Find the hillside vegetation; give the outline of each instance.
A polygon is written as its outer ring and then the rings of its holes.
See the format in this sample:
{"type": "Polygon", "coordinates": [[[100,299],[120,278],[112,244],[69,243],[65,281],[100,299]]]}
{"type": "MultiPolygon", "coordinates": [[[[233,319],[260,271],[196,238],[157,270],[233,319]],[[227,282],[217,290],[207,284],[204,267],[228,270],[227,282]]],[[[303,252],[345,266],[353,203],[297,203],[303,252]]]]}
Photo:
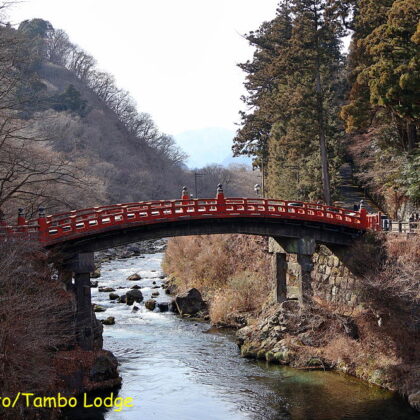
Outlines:
{"type": "MultiPolygon", "coordinates": [[[[24,208],[27,217],[33,216],[41,205],[50,213],[67,208],[72,209],[112,202],[133,202],[142,200],[179,198],[183,184],[189,186],[192,193],[194,189],[194,176],[184,163],[187,156],[176,144],[171,136],[161,132],[148,113],[138,111],[135,103],[128,92],[117,87],[113,76],[98,69],[94,58],[72,42],[64,31],[54,28],[49,22],[42,19],[32,19],[21,23],[17,30],[8,25],[0,25],[0,73],[2,77],[0,85],[0,156],[2,160],[0,171],[0,209],[8,215],[15,215],[18,207],[24,208]]],[[[218,182],[224,183],[227,193],[234,195],[249,195],[258,175],[241,167],[224,168],[218,165],[211,165],[197,170],[205,175],[199,180],[199,195],[214,196],[218,182]]]]}

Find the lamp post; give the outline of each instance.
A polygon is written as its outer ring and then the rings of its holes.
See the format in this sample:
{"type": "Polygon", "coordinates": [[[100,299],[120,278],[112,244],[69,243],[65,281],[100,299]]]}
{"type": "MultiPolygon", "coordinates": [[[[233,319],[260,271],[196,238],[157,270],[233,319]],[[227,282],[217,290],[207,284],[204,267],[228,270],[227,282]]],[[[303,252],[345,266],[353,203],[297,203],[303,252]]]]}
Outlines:
{"type": "Polygon", "coordinates": [[[198,198],[198,177],[202,176],[206,175],[205,174],[194,172],[194,177],[195,193],[195,198],[198,198]]]}

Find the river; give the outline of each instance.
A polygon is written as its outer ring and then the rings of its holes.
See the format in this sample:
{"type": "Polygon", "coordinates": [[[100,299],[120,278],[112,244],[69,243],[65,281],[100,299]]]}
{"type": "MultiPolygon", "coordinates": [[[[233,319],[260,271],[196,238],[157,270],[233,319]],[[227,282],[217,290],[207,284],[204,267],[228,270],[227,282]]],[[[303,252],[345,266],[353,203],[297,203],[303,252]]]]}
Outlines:
{"type": "MultiPolygon", "coordinates": [[[[240,357],[232,334],[211,329],[208,323],[185,320],[171,313],[150,312],[142,304],[135,304],[140,308],[136,313],[126,304],[110,303],[107,294],[92,288],[93,301],[107,308],[106,312],[96,314],[99,319],[115,316],[116,325],[104,327],[104,348],[112,351],[119,360],[123,384],[118,396],[133,398],[133,408],[124,408],[121,412],[93,410],[75,413],[71,418],[97,420],[240,420],[244,419],[267,420],[287,419],[300,420],[358,419],[403,420],[419,419],[417,415],[408,404],[393,393],[366,384],[354,378],[332,372],[310,372],[246,360],[240,357]]],[[[123,294],[134,284],[138,284],[146,300],[150,298],[152,292],[158,290],[160,294],[158,301],[170,301],[163,289],[153,289],[154,283],[161,285],[161,263],[164,253],[154,253],[122,260],[116,260],[103,264],[99,285],[114,287],[117,294],[123,294]],[[137,272],[143,278],[136,282],[126,280],[128,276],[137,272]]]]}

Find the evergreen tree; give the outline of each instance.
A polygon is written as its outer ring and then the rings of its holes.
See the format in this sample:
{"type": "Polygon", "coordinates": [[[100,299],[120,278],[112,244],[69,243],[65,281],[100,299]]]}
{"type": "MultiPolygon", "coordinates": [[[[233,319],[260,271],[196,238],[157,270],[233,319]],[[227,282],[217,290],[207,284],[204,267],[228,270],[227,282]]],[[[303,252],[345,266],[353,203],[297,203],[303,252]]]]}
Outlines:
{"type": "Polygon", "coordinates": [[[234,140],[233,150],[235,155],[245,154],[254,156],[254,165],[266,171],[266,166],[268,155],[268,140],[272,126],[279,113],[275,108],[274,98],[279,95],[279,87],[285,83],[286,68],[288,59],[287,55],[288,45],[292,31],[292,23],[290,11],[287,0],[278,7],[276,16],[272,21],[263,23],[259,29],[246,35],[246,39],[256,48],[253,60],[239,65],[242,70],[247,73],[245,86],[249,94],[242,98],[247,107],[247,111],[240,112],[242,123],[234,140]]]}
{"type": "Polygon", "coordinates": [[[420,69],[419,0],[384,0],[380,2],[373,0],[360,0],[355,18],[354,33],[350,49],[349,70],[349,79],[351,86],[348,103],[341,111],[348,132],[352,134],[350,148],[353,152],[353,158],[359,170],[360,178],[370,190],[377,194],[389,211],[396,214],[404,196],[417,200],[418,194],[413,192],[419,188],[418,177],[407,176],[416,165],[418,152],[419,106],[420,69]],[[416,185],[407,182],[407,178],[418,181],[416,185]]]}
{"type": "Polygon", "coordinates": [[[324,199],[328,204],[331,200],[330,193],[330,169],[335,186],[337,178],[337,168],[340,164],[339,139],[340,122],[338,117],[339,105],[343,98],[341,79],[343,60],[340,51],[340,37],[344,35],[348,16],[352,3],[322,0],[290,0],[281,2],[275,20],[264,24],[256,33],[252,33],[246,37],[256,48],[253,61],[240,66],[247,74],[247,81],[245,85],[249,93],[245,100],[250,110],[242,113],[242,126],[235,139],[234,152],[256,155],[255,164],[260,167],[265,163],[268,174],[268,189],[271,196],[293,199],[324,199]]]}
{"type": "Polygon", "coordinates": [[[348,131],[368,128],[374,114],[383,110],[390,114],[397,125],[401,143],[406,151],[411,151],[416,147],[420,108],[417,98],[420,84],[420,53],[419,42],[416,38],[417,29],[419,21],[419,0],[402,0],[396,1],[386,0],[378,7],[374,7],[372,0],[361,1],[359,13],[356,19],[356,30],[352,45],[352,59],[350,63],[353,73],[353,84],[349,104],[343,108],[342,115],[346,122],[348,131]]]}
{"type": "Polygon", "coordinates": [[[51,99],[51,107],[57,111],[69,111],[77,113],[81,116],[85,116],[87,113],[87,101],[82,98],[80,92],[75,88],[73,84],[70,84],[63,93],[58,95],[54,95],[51,99]]]}

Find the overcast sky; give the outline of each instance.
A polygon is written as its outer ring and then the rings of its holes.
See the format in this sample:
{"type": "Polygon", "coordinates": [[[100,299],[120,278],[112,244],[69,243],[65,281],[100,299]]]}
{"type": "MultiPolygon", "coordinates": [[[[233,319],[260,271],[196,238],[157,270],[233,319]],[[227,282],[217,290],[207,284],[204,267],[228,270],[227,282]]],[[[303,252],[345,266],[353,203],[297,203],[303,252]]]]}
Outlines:
{"type": "Polygon", "coordinates": [[[137,102],[139,110],[150,113],[162,131],[175,135],[182,132],[211,127],[218,127],[233,130],[238,119],[238,110],[243,107],[239,97],[245,93],[243,86],[244,75],[236,64],[252,57],[252,50],[241,35],[257,28],[262,22],[273,18],[278,0],[117,0],[26,0],[15,6],[9,14],[11,21],[16,24],[25,19],[39,17],[50,21],[54,27],[64,29],[73,41],[95,57],[100,68],[114,74],[119,86],[128,90],[137,102]]]}

